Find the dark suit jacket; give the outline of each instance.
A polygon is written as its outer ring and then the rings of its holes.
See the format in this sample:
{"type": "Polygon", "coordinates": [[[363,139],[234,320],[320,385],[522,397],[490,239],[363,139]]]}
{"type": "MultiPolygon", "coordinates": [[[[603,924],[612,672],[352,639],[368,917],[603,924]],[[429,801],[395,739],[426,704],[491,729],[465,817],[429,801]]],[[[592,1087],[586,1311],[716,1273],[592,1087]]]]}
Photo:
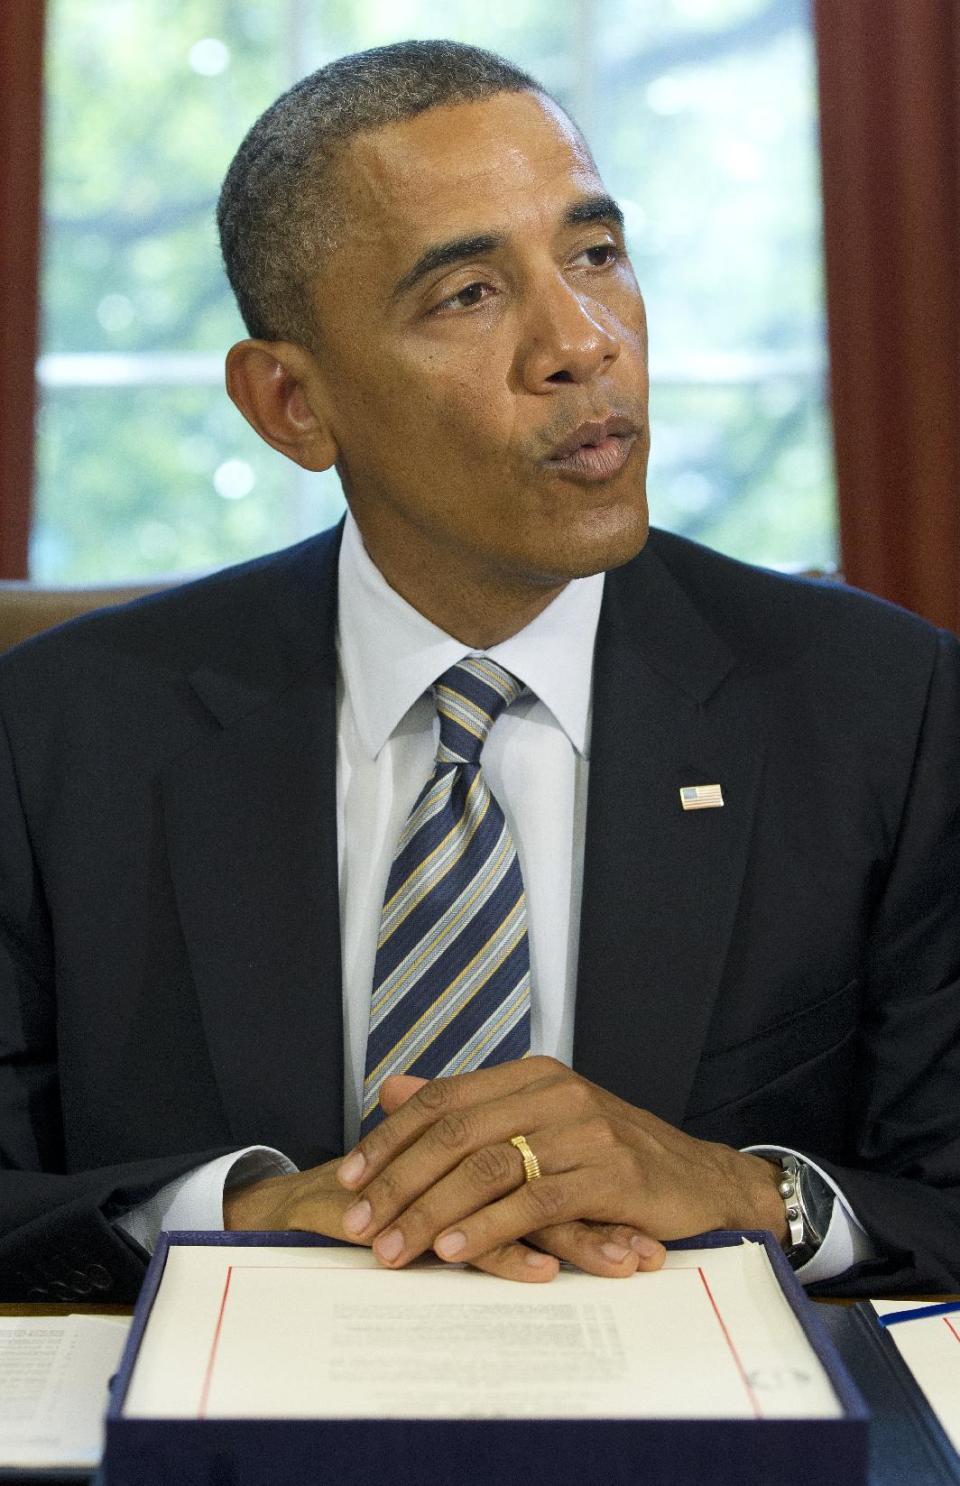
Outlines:
{"type": "MultiPolygon", "coordinates": [[[[655,532],[641,556],[608,576],[598,636],[574,1063],[586,1076],[698,1136],[740,1145],[762,1140],[799,1147],[834,1172],[883,1254],[858,1279],[861,1290],[960,1288],[960,646],[914,617],[837,586],[806,583],[746,567],[673,536],[655,532]],[[684,814],[677,791],[688,783],[721,783],[725,807],[684,814]]],[[[100,613],[22,647],[0,665],[0,1295],[127,1298],[136,1290],[144,1260],[108,1220],[199,1161],[251,1142],[271,1143],[305,1166],[341,1151],[342,1031],[335,805],[335,624],[337,531],[287,551],[120,610],[100,613]]]]}

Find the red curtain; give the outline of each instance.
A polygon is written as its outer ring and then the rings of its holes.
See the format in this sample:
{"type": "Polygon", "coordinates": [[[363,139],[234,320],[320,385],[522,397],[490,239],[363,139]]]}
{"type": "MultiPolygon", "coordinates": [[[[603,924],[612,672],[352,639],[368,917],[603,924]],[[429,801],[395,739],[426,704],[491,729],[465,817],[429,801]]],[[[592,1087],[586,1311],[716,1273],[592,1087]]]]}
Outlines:
{"type": "Polygon", "coordinates": [[[33,454],[36,399],[35,368],[38,340],[38,256],[39,252],[42,126],[42,75],[44,0],[4,0],[0,7],[0,279],[4,299],[0,316],[0,579],[26,577],[33,470],[33,454]]]}
{"type": "Polygon", "coordinates": [[[945,0],[814,0],[819,72],[825,243],[833,419],[839,496],[842,568],[848,581],[916,610],[935,623],[960,631],[960,4],[945,0]]]}

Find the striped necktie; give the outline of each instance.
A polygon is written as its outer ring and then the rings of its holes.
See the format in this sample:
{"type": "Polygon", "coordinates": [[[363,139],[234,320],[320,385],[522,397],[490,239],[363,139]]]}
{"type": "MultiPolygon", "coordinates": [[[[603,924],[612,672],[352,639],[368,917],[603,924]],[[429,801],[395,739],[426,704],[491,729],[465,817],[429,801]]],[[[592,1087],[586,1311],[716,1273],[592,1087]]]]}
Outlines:
{"type": "Polygon", "coordinates": [[[383,1118],[378,1102],[381,1084],[388,1075],[408,1072],[427,1078],[452,1075],[521,1057],[530,1050],[530,980],[525,895],[516,849],[502,810],[488,788],[480,766],[480,754],[494,720],[523,692],[523,685],[500,666],[484,657],[469,657],[440,676],[434,688],[440,722],[440,738],[433,773],[413,807],[401,835],[387,885],[376,956],[366,1060],[361,1131],[364,1135],[383,1118]]]}

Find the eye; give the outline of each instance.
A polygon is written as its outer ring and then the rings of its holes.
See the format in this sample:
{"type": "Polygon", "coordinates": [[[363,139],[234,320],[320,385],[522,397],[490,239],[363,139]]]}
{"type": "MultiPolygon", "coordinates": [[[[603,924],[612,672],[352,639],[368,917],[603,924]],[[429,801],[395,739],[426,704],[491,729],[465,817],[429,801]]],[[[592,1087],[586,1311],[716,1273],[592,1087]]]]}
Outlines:
{"type": "Polygon", "coordinates": [[[611,266],[620,259],[620,251],[615,243],[603,242],[592,246],[584,250],[579,256],[588,258],[591,267],[598,268],[603,268],[611,266]]]}
{"type": "Polygon", "coordinates": [[[466,286],[455,294],[442,301],[434,307],[434,313],[448,309],[470,309],[482,303],[492,291],[491,286],[481,281],[477,281],[466,286]]]}

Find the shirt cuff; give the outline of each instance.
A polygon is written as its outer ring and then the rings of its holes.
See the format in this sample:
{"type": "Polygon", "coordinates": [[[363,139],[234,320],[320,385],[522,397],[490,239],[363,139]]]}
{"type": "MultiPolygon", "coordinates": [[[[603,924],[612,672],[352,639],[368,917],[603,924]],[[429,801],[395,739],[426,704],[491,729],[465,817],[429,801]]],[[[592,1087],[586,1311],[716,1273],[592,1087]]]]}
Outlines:
{"type": "Polygon", "coordinates": [[[196,1168],[162,1187],[153,1196],[113,1220],[113,1225],[121,1229],[152,1255],[161,1232],[173,1230],[208,1231],[220,1230],[224,1227],[223,1192],[234,1187],[271,1176],[293,1174],[299,1169],[280,1152],[268,1147],[249,1147],[243,1150],[225,1155],[196,1168]]]}
{"type": "Polygon", "coordinates": [[[806,1286],[835,1278],[862,1261],[876,1257],[877,1250],[840,1189],[830,1175],[808,1156],[794,1149],[777,1145],[756,1145],[743,1148],[744,1153],[776,1158],[782,1155],[791,1155],[810,1166],[834,1192],[836,1199],[827,1231],[820,1246],[811,1258],[795,1271],[798,1280],[806,1286]]]}

